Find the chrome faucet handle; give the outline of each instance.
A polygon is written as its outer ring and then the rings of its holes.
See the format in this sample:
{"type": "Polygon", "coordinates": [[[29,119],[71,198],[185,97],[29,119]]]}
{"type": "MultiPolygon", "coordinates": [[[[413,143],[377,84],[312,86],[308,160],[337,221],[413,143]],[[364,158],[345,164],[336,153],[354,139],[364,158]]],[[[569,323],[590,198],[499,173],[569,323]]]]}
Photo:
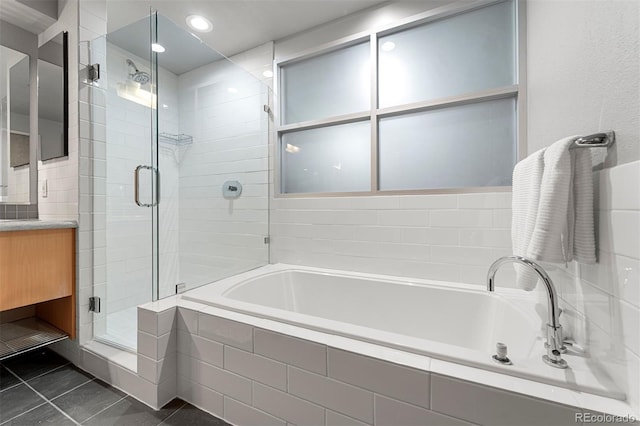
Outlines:
{"type": "Polygon", "coordinates": [[[506,263],[514,263],[521,264],[533,270],[544,285],[546,291],[548,306],[547,341],[545,345],[548,354],[543,356],[543,361],[549,365],[558,368],[567,368],[567,363],[562,358],[563,351],[566,352],[566,348],[563,344],[562,328],[559,322],[560,313],[558,303],[557,291],[550,277],[538,263],[524,257],[515,255],[511,256],[505,256],[498,259],[490,266],[487,276],[487,290],[493,293],[495,286],[495,276],[499,268],[506,263]]]}
{"type": "Polygon", "coordinates": [[[542,357],[543,361],[547,364],[554,367],[563,369],[568,367],[567,362],[562,357],[562,353],[566,352],[562,335],[562,326],[558,325],[555,327],[550,324],[547,324],[547,342],[544,344],[547,350],[547,354],[542,357]]]}

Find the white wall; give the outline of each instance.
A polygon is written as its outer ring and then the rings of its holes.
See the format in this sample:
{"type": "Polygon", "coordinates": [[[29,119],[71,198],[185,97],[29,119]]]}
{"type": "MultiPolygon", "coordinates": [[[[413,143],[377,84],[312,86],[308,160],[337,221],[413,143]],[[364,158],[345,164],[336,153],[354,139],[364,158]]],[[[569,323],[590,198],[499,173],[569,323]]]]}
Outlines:
{"type": "MultiPolygon", "coordinates": [[[[480,194],[325,198],[274,198],[271,207],[271,261],[478,284],[484,284],[489,263],[503,255],[510,254],[511,198],[509,193],[480,194]]],[[[527,151],[532,152],[570,134],[587,134],[612,129],[617,132],[617,146],[608,153],[607,165],[638,161],[639,133],[638,123],[639,27],[638,3],[634,1],[578,1],[532,0],[527,3],[527,64],[528,108],[527,151]]],[[[640,405],[640,353],[639,272],[640,213],[636,196],[639,192],[640,170],[637,162],[595,173],[594,177],[600,184],[597,212],[598,216],[599,264],[595,266],[571,264],[568,268],[546,265],[560,290],[564,312],[562,319],[568,333],[591,351],[594,362],[602,364],[617,381],[624,384],[636,410],[640,405]]],[[[371,28],[391,15],[396,19],[406,15],[388,13],[406,6],[402,1],[330,24],[275,44],[275,58],[283,58],[320,44],[371,28]]],[[[498,286],[509,286],[506,270],[498,286]]],[[[603,152],[593,162],[601,165],[603,152]]],[[[547,308],[541,305],[541,317],[547,308]]]]}
{"type": "Polygon", "coordinates": [[[528,118],[528,151],[532,152],[566,135],[612,130],[616,131],[616,143],[608,152],[594,151],[594,166],[600,169],[604,157],[606,166],[622,165],[594,173],[594,181],[599,195],[596,199],[598,265],[571,264],[568,268],[548,268],[560,291],[564,310],[562,321],[576,339],[590,350],[592,358],[605,366],[617,382],[627,387],[629,399],[638,411],[640,404],[640,163],[640,23],[640,4],[636,1],[537,1],[528,1],[527,14],[528,38],[527,48],[528,118]]]}
{"type": "MultiPolygon", "coordinates": [[[[186,73],[179,76],[180,114],[180,132],[193,136],[193,144],[185,148],[180,164],[179,194],[180,224],[180,280],[191,288],[266,264],[268,260],[268,247],[263,240],[268,234],[268,141],[267,116],[262,107],[268,102],[266,86],[242,68],[226,60],[221,60],[186,73]],[[223,182],[237,179],[243,186],[242,196],[234,200],[224,199],[222,193],[223,182]]],[[[272,58],[271,45],[265,45],[237,57],[250,69],[260,69],[272,58]]]]}
{"type": "Polygon", "coordinates": [[[78,85],[73,82],[78,82],[78,0],[59,0],[58,5],[59,10],[57,22],[38,36],[38,45],[41,46],[57,35],[60,31],[68,31],[69,73],[69,151],[68,157],[64,157],[44,162],[38,162],[38,203],[39,217],[43,219],[78,220],[79,214],[78,208],[79,192],[79,134],[78,85]],[[43,180],[47,180],[48,194],[46,199],[40,191],[43,180]]]}
{"type": "Polygon", "coordinates": [[[617,138],[616,144],[607,154],[607,166],[640,160],[640,73],[639,23],[640,5],[636,0],[588,1],[533,0],[527,3],[528,41],[527,45],[528,125],[528,151],[531,153],[566,135],[595,133],[600,131],[615,130],[617,138]]]}

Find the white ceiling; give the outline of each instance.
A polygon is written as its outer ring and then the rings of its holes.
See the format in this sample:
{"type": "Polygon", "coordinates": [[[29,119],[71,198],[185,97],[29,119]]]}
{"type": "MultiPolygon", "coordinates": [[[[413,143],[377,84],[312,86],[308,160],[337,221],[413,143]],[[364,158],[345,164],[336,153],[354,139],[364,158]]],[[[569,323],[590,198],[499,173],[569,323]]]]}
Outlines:
{"type": "Polygon", "coordinates": [[[37,35],[56,22],[56,19],[15,0],[0,0],[0,20],[10,23],[32,33],[37,35]]]}
{"type": "Polygon", "coordinates": [[[107,9],[109,33],[149,15],[150,6],[181,27],[191,32],[185,22],[186,16],[193,14],[203,15],[212,21],[214,28],[210,33],[196,33],[206,44],[214,48],[226,56],[234,55],[272,40],[277,40],[348,15],[386,2],[378,0],[204,0],[150,0],[146,1],[108,0],[107,9]]]}
{"type": "MultiPolygon", "coordinates": [[[[157,42],[167,50],[158,55],[159,65],[175,74],[179,75],[215,61],[222,59],[222,56],[184,30],[178,27],[162,15],[158,15],[157,42]]],[[[144,18],[131,24],[112,32],[107,35],[108,41],[141,58],[149,60],[150,54],[150,27],[149,18],[144,18]]]]}

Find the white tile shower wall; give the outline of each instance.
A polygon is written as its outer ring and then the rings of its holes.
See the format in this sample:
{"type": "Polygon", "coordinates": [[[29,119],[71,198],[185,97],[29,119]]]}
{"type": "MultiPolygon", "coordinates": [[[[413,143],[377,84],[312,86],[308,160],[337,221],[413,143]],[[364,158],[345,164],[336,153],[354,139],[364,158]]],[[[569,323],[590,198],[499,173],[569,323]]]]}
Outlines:
{"type": "MultiPolygon", "coordinates": [[[[102,309],[101,313],[92,314],[88,312],[88,297],[95,296],[106,301],[106,175],[106,136],[105,125],[107,77],[90,84],[85,80],[87,64],[106,64],[106,38],[98,37],[89,42],[84,40],[80,45],[81,60],[80,105],[80,146],[81,154],[79,171],[80,175],[80,198],[79,209],[80,213],[81,239],[80,243],[84,248],[81,252],[80,276],[82,292],[80,303],[85,315],[94,321],[83,325],[83,343],[94,335],[102,335],[106,329],[106,309],[102,309]],[[94,116],[100,118],[94,121],[94,116]]],[[[99,22],[92,18],[89,22],[99,22]]]]}
{"type": "Polygon", "coordinates": [[[480,424],[513,425],[551,424],[556,425],[575,424],[575,413],[582,413],[579,409],[451,378],[342,350],[184,308],[178,307],[176,320],[177,342],[177,388],[179,397],[236,425],[299,424],[328,425],[415,425],[419,424],[460,425],[480,424]],[[310,365],[308,355],[314,360],[310,365]]]}
{"type": "MultiPolygon", "coordinates": [[[[179,194],[179,237],[180,279],[190,288],[257,267],[268,262],[268,250],[263,238],[268,235],[268,163],[267,114],[262,110],[267,101],[267,87],[238,65],[226,60],[222,60],[179,75],[180,132],[193,136],[193,144],[186,148],[180,163],[179,194]],[[237,180],[243,185],[242,194],[238,199],[225,199],[222,192],[223,182],[237,180]]],[[[269,44],[240,55],[244,66],[252,65],[258,70],[271,52],[269,44]]]]}
{"type": "MultiPolygon", "coordinates": [[[[77,131],[79,138],[79,161],[78,168],[79,194],[78,207],[79,219],[78,238],[79,260],[78,264],[79,272],[78,321],[80,345],[84,345],[93,338],[95,318],[97,331],[105,327],[104,313],[95,315],[88,310],[88,301],[90,296],[105,297],[106,267],[106,170],[105,166],[106,152],[106,135],[104,123],[94,122],[93,116],[104,117],[106,102],[105,89],[100,82],[93,87],[86,82],[86,66],[91,63],[105,64],[106,54],[106,40],[99,37],[106,34],[106,1],[95,0],[91,2],[79,1],[79,20],[77,28],[77,53],[78,74],[76,79],[79,89],[79,127],[77,131]]],[[[82,357],[78,355],[80,363],[82,357]]]]}
{"type": "MultiPolygon", "coordinates": [[[[149,72],[148,62],[112,44],[107,42],[106,73],[103,77],[108,84],[106,92],[106,112],[102,118],[106,126],[106,161],[103,165],[106,169],[106,233],[107,313],[117,312],[151,300],[152,292],[152,217],[150,208],[137,206],[134,201],[134,189],[133,170],[139,165],[151,165],[152,151],[151,144],[152,112],[150,108],[119,96],[118,85],[127,84],[129,71],[126,59],[132,59],[141,70],[149,72]]],[[[177,167],[172,150],[163,143],[159,152],[159,159],[162,176],[160,217],[162,221],[160,237],[160,286],[163,295],[172,294],[176,283],[178,274],[177,251],[178,214],[177,203],[177,167]]],[[[177,76],[159,66],[159,78],[163,83],[159,88],[159,112],[160,132],[177,133],[177,76]]],[[[149,203],[151,199],[150,184],[151,174],[147,171],[141,171],[140,201],[149,203]]],[[[95,116],[94,124],[103,124],[95,116]]]]}
{"type": "MultiPolygon", "coordinates": [[[[106,47],[106,75],[101,78],[106,84],[106,111],[103,122],[106,126],[106,161],[103,165],[106,169],[106,258],[107,290],[105,307],[107,314],[120,311],[147,301],[151,299],[152,260],[151,255],[151,209],[137,206],[133,201],[134,191],[133,170],[139,165],[149,165],[151,158],[151,112],[150,108],[120,97],[117,92],[119,84],[125,84],[129,81],[126,59],[132,59],[140,69],[148,72],[148,67],[145,61],[107,42],[106,47]]],[[[141,196],[144,202],[150,202],[150,172],[144,171],[140,180],[141,196]]]]}
{"type": "MultiPolygon", "coordinates": [[[[160,176],[160,202],[158,208],[159,222],[159,256],[160,254],[158,289],[160,298],[175,294],[175,286],[180,282],[179,268],[179,184],[180,164],[183,148],[174,144],[171,139],[159,136],[158,157],[160,176]]],[[[158,103],[158,129],[159,135],[167,134],[174,135],[180,134],[178,106],[178,77],[161,67],[160,72],[158,103]]]]}

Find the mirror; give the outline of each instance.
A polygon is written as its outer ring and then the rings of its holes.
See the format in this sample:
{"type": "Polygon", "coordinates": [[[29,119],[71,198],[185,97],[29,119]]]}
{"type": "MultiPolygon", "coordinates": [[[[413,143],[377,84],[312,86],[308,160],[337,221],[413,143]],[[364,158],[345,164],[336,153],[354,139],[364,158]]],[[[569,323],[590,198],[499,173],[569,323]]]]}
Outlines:
{"type": "Polygon", "coordinates": [[[30,190],[30,81],[29,56],[5,46],[0,46],[0,194],[0,202],[19,203],[28,203],[30,190]]]}
{"type": "Polygon", "coordinates": [[[41,46],[38,50],[38,123],[40,161],[45,161],[69,155],[68,154],[68,32],[61,32],[48,42],[41,46]]]}

